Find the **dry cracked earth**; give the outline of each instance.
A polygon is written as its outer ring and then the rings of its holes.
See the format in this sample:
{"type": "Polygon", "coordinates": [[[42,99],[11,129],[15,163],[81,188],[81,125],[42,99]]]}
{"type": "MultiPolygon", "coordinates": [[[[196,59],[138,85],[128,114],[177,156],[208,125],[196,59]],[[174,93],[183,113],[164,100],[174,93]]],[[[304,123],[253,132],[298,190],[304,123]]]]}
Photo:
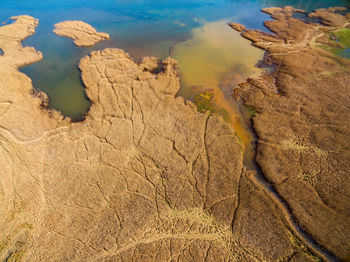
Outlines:
{"type": "MultiPolygon", "coordinates": [[[[349,62],[312,47],[293,53],[294,59],[288,59],[294,38],[285,41],[278,28],[269,37],[276,40],[278,46],[268,42],[267,54],[279,51],[289,54],[269,56],[279,66],[275,74],[248,81],[239,92],[244,102],[257,108],[254,124],[258,137],[257,158],[262,174],[246,170],[243,164],[243,150],[231,127],[219,117],[198,113],[194,104],[175,96],[180,87],[176,64],[171,58],[164,60],[148,57],[137,63],[124,51],[117,49],[95,51],[81,59],[79,66],[86,91],[92,105],[84,121],[74,123],[57,112],[49,109],[47,95],[33,88],[30,78],[18,71],[20,67],[43,59],[42,54],[31,47],[23,47],[20,41],[34,34],[38,21],[31,16],[17,16],[12,24],[0,27],[0,90],[0,261],[298,261],[345,260],[349,254],[349,147],[347,142],[349,135],[349,62]],[[309,59],[302,72],[298,71],[295,58],[309,59]]],[[[281,11],[270,27],[277,22],[291,28],[300,21],[290,17],[288,12],[281,11]]],[[[255,35],[259,39],[265,34],[244,29],[243,36],[255,35]]],[[[312,30],[304,29],[308,37],[315,34],[312,30]]]]}
{"type": "Polygon", "coordinates": [[[75,45],[79,47],[87,47],[92,46],[101,41],[109,39],[110,35],[106,33],[102,32],[98,32],[90,25],[82,21],[64,21],[54,25],[54,29],[53,31],[56,35],[73,39],[75,45]]]}

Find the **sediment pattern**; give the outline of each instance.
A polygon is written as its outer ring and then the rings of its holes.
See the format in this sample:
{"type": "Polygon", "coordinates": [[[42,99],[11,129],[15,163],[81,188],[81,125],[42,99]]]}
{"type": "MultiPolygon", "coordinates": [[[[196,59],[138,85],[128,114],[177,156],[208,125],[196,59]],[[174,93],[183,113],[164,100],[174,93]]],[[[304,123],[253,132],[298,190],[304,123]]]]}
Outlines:
{"type": "Polygon", "coordinates": [[[290,7],[284,8],[271,8],[263,10],[275,19],[264,23],[273,33],[265,33],[253,30],[243,30],[242,35],[252,41],[254,45],[267,51],[265,58],[266,63],[274,66],[276,70],[257,79],[250,79],[234,92],[236,98],[241,97],[245,104],[256,109],[253,125],[258,137],[256,159],[263,175],[263,179],[257,180],[257,184],[269,191],[272,198],[281,205],[281,210],[290,222],[291,228],[307,246],[325,260],[346,260],[350,258],[350,204],[349,176],[350,150],[348,140],[350,136],[350,100],[349,96],[350,70],[350,62],[319,48],[314,45],[331,31],[349,26],[349,20],[337,11],[344,11],[344,8],[334,8],[317,10],[308,16],[318,16],[322,23],[309,23],[293,18],[293,12],[303,12],[290,7]]]}
{"type": "Polygon", "coordinates": [[[193,104],[175,96],[179,89],[179,81],[175,61],[170,58],[162,61],[155,58],[145,58],[139,63],[134,62],[126,53],[118,49],[108,49],[93,52],[81,60],[79,65],[86,91],[92,105],[84,121],[76,123],[64,118],[56,111],[47,109],[47,97],[39,91],[34,91],[31,80],[17,69],[21,66],[41,60],[43,56],[33,48],[23,48],[20,41],[33,34],[38,21],[28,16],[18,16],[12,24],[0,27],[0,48],[5,52],[0,58],[0,191],[0,259],[7,261],[188,261],[254,261],[295,260],[310,261],[315,258],[281,218],[278,207],[251,179],[252,174],[243,167],[241,146],[231,127],[219,117],[199,114],[193,104]]]}

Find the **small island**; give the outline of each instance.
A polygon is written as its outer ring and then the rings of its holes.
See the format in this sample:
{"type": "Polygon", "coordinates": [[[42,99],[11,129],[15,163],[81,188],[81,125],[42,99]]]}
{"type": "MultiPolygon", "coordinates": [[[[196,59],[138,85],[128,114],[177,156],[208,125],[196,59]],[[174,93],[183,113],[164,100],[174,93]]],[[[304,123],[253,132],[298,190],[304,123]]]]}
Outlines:
{"type": "Polygon", "coordinates": [[[55,27],[53,31],[56,35],[65,37],[73,39],[75,45],[79,47],[88,47],[92,46],[101,41],[108,40],[111,36],[107,33],[101,32],[97,32],[95,28],[88,24],[82,21],[66,21],[55,24],[54,27],[55,27]]]}

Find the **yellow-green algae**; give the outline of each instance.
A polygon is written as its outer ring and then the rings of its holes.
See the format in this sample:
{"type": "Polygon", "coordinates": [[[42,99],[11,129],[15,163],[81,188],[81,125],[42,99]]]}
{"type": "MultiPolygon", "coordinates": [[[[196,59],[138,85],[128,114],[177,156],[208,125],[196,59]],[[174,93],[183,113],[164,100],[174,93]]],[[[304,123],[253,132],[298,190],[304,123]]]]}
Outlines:
{"type": "Polygon", "coordinates": [[[258,61],[262,59],[264,52],[257,48],[253,47],[249,41],[241,37],[240,33],[233,30],[227,24],[229,20],[223,20],[215,22],[206,23],[201,27],[192,30],[192,37],[186,41],[176,45],[173,50],[174,57],[179,63],[181,70],[181,74],[182,88],[179,95],[196,102],[199,112],[208,111],[222,115],[224,119],[232,125],[235,131],[245,147],[251,142],[251,136],[249,132],[242,122],[239,110],[237,104],[232,100],[231,95],[232,89],[238,84],[245,81],[247,77],[253,77],[258,75],[261,71],[256,65],[258,61]]]}
{"type": "Polygon", "coordinates": [[[214,99],[213,101],[214,96],[213,94],[207,91],[207,92],[202,93],[195,96],[195,102],[197,106],[197,110],[202,113],[209,111],[211,115],[212,114],[215,112],[214,106],[215,108],[214,99]]]}
{"type": "Polygon", "coordinates": [[[336,55],[342,57],[349,59],[350,59],[350,29],[346,28],[343,28],[338,30],[330,32],[329,35],[329,41],[336,43],[338,46],[323,44],[319,45],[319,47],[331,52],[336,55]]]}

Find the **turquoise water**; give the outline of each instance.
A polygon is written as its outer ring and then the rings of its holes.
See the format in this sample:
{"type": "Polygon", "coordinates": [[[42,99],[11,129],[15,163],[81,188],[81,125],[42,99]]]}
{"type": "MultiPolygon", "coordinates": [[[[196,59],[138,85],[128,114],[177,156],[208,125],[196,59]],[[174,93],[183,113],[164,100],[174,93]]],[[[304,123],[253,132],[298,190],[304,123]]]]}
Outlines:
{"type": "MultiPolygon", "coordinates": [[[[259,11],[262,7],[292,5],[308,10],[330,6],[350,6],[350,0],[322,1],[264,1],[252,0],[248,1],[218,0],[161,0],[92,0],[0,0],[0,21],[6,21],[9,17],[22,14],[27,14],[38,18],[40,23],[36,34],[24,41],[25,45],[33,46],[43,53],[44,59],[40,62],[20,69],[32,78],[34,87],[46,92],[50,99],[50,107],[57,109],[74,120],[81,120],[91,104],[86,98],[77,67],[79,59],[93,50],[108,47],[118,47],[127,51],[136,59],[149,55],[161,57],[166,57],[170,46],[177,46],[182,60],[186,64],[186,58],[181,51],[181,46],[188,49],[188,41],[195,37],[199,39],[208,39],[198,35],[201,28],[211,28],[217,21],[231,21],[243,23],[249,27],[264,30],[263,21],[269,17],[259,11]],[[59,37],[52,33],[53,24],[64,20],[82,20],[92,25],[98,30],[111,34],[111,39],[100,43],[92,48],[78,48],[74,46],[71,40],[59,37]]],[[[239,65],[239,56],[233,64],[228,64],[227,72],[220,71],[223,77],[233,73],[236,68],[249,68],[257,62],[251,59],[243,65],[239,65]]],[[[220,55],[217,50],[220,46],[220,41],[214,46],[220,60],[220,55]]],[[[232,50],[235,50],[235,39],[227,40],[232,42],[232,50]]],[[[241,52],[242,60],[248,54],[241,52]]],[[[256,60],[261,56],[257,53],[256,60]]],[[[242,76],[244,72],[238,72],[242,76]]]]}

